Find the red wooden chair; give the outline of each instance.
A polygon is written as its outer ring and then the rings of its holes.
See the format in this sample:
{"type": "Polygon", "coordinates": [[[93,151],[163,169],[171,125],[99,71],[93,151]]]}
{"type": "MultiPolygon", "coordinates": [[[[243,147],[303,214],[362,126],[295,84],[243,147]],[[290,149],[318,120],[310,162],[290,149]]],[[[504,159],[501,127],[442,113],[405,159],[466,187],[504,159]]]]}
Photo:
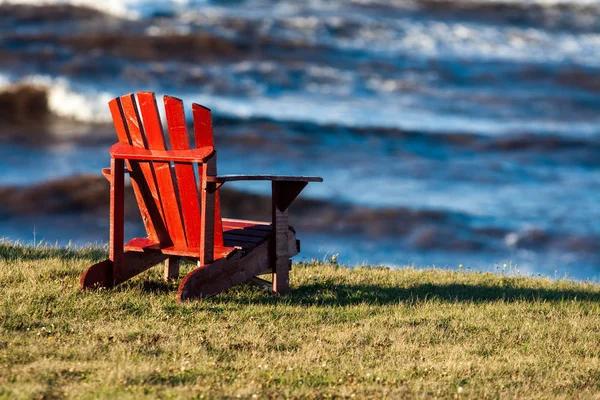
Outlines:
{"type": "Polygon", "coordinates": [[[109,259],[90,266],[80,279],[80,288],[111,287],[127,280],[155,265],[165,261],[164,279],[176,279],[179,274],[179,262],[183,257],[198,262],[198,267],[184,277],[180,284],[177,296],[179,301],[212,296],[238,284],[257,279],[257,275],[272,273],[272,292],[283,294],[289,290],[290,258],[298,253],[299,245],[294,231],[288,224],[288,207],[309,182],[323,182],[320,177],[248,175],[217,175],[217,171],[210,109],[196,104],[192,105],[196,149],[189,144],[182,100],[165,95],[164,100],[170,145],[165,140],[154,93],[138,92],[136,97],[132,94],[113,99],[109,103],[119,142],[111,147],[111,167],[102,171],[110,183],[110,244],[109,259]],[[221,218],[218,190],[224,183],[239,180],[267,180],[272,182],[272,223],[221,218]],[[129,173],[142,218],[147,234],[147,238],[135,238],[124,244],[124,173],[129,173]],[[200,179],[197,183],[195,168],[200,179]]]}

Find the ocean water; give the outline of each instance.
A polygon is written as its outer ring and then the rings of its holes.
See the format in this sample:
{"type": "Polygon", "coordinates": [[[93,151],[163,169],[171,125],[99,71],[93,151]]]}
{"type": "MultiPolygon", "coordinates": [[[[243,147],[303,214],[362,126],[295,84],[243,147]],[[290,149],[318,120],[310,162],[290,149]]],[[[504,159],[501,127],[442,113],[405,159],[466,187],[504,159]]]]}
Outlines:
{"type": "MultiPolygon", "coordinates": [[[[98,134],[95,127],[111,122],[106,101],[127,92],[149,90],[203,104],[213,109],[220,173],[268,173],[320,175],[326,182],[309,185],[302,196],[361,210],[323,230],[299,235],[304,242],[300,258],[325,258],[338,254],[342,263],[458,267],[496,271],[513,264],[523,273],[597,280],[600,275],[600,1],[585,0],[512,1],[508,0],[405,1],[278,1],[268,0],[151,2],[138,0],[93,2],[83,1],[0,1],[1,6],[20,4],[19,12],[6,12],[0,19],[0,87],[8,88],[20,81],[46,87],[50,109],[55,115],[77,121],[82,129],[50,129],[55,140],[42,145],[5,140],[0,148],[0,184],[25,186],[78,173],[97,173],[108,161],[107,150],[111,140],[98,134]],[[64,5],[93,8],[95,12],[36,13],[35,8],[64,5]]],[[[0,235],[25,241],[31,240],[34,225],[37,237],[60,242],[106,241],[102,235],[85,231],[74,216],[62,217],[58,227],[53,216],[8,216],[0,221],[0,235]]],[[[267,195],[269,186],[246,183],[235,188],[267,195]]]]}

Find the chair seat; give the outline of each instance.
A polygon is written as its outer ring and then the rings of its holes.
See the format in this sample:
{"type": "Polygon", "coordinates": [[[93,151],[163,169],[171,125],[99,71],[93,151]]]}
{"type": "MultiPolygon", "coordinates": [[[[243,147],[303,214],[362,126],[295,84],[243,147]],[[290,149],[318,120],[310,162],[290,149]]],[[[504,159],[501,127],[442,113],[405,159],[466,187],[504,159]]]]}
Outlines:
{"type": "Polygon", "coordinates": [[[250,250],[266,240],[267,240],[272,231],[272,227],[270,223],[265,222],[230,219],[223,219],[223,236],[225,246],[239,248],[243,250],[250,250]]]}
{"type": "MultiPolygon", "coordinates": [[[[271,224],[266,222],[241,220],[235,219],[223,219],[223,234],[225,247],[215,247],[214,255],[215,259],[226,257],[230,253],[237,249],[245,252],[251,250],[260,244],[267,240],[272,231],[271,224]]],[[[152,251],[159,251],[167,255],[175,255],[187,257],[197,257],[200,253],[200,248],[181,247],[171,246],[161,247],[160,243],[146,238],[134,238],[127,243],[123,248],[127,251],[141,252],[152,251]]]]}
{"type": "Polygon", "coordinates": [[[181,258],[200,264],[183,278],[179,286],[177,297],[179,301],[213,296],[236,285],[251,281],[258,275],[272,274],[272,291],[281,295],[289,291],[289,271],[291,267],[291,258],[299,252],[299,243],[288,221],[288,207],[308,182],[321,182],[321,177],[258,175],[218,175],[210,109],[194,103],[192,109],[194,140],[190,143],[183,101],[171,96],[163,96],[168,133],[164,131],[154,92],[137,92],[111,99],[109,106],[119,142],[111,148],[111,168],[102,172],[110,184],[110,246],[108,259],[91,265],[80,277],[80,288],[111,287],[123,282],[164,261],[164,279],[169,280],[178,278],[181,258]],[[239,180],[262,180],[271,181],[272,192],[271,223],[232,219],[222,219],[218,188],[224,183],[239,180]],[[125,203],[125,172],[129,175],[147,237],[131,239],[124,246],[125,203]]]}

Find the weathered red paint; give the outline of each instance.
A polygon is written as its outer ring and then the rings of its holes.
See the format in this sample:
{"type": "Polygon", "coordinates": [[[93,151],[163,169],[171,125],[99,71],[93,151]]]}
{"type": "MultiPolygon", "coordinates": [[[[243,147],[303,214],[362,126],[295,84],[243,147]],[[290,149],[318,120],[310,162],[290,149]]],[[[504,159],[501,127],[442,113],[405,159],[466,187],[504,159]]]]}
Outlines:
{"type": "MultiPolygon", "coordinates": [[[[200,207],[196,181],[192,164],[179,162],[175,162],[175,170],[177,185],[179,190],[181,213],[185,228],[187,243],[188,247],[196,248],[200,248],[200,207]]],[[[184,112],[183,103],[180,99],[174,97],[164,96],[164,103],[171,146],[172,150],[187,150],[190,148],[187,135],[187,129],[184,112]]]]}
{"type": "MultiPolygon", "coordinates": [[[[167,230],[161,202],[156,183],[154,170],[152,164],[144,162],[137,163],[142,176],[138,175],[136,181],[144,193],[143,196],[143,207],[146,207],[154,226],[155,231],[159,241],[164,244],[172,243],[167,230]]],[[[120,101],[123,119],[129,141],[133,146],[143,149],[147,148],[142,122],[138,112],[135,98],[133,94],[129,94],[120,97],[120,101]]]]}
{"type": "MultiPolygon", "coordinates": [[[[214,142],[211,111],[209,108],[193,103],[192,108],[194,124],[194,136],[197,148],[205,147],[214,148],[214,142]]],[[[220,203],[219,194],[217,190],[214,200],[215,205],[214,209],[215,213],[214,218],[214,240],[215,246],[223,245],[223,228],[220,210],[220,203]]],[[[217,176],[216,158],[215,154],[214,166],[208,171],[207,175],[213,176],[217,176]]],[[[198,175],[202,176],[203,173],[201,165],[198,168],[198,175]]]]}
{"type": "Polygon", "coordinates": [[[165,279],[177,279],[180,257],[192,258],[199,261],[199,267],[191,272],[182,280],[178,292],[178,300],[209,297],[241,282],[266,282],[258,279],[254,275],[273,273],[272,290],[277,293],[286,293],[289,287],[290,257],[299,252],[294,232],[288,225],[287,208],[309,182],[321,182],[320,177],[258,175],[236,175],[218,176],[210,109],[193,104],[195,149],[188,141],[186,122],[182,102],[177,98],[165,96],[164,100],[170,145],[166,143],[154,95],[150,92],[138,92],[136,97],[132,94],[119,97],[109,103],[119,142],[110,148],[111,168],[101,171],[111,184],[110,251],[109,259],[92,265],[80,278],[80,288],[99,286],[110,287],[122,282],[165,260],[165,279]],[[273,223],[221,218],[218,189],[224,183],[239,180],[272,180],[273,199],[272,208],[273,223]],[[129,173],[148,237],[132,239],[124,245],[124,173],[129,173]],[[196,181],[194,167],[196,167],[200,181],[196,181]]]}

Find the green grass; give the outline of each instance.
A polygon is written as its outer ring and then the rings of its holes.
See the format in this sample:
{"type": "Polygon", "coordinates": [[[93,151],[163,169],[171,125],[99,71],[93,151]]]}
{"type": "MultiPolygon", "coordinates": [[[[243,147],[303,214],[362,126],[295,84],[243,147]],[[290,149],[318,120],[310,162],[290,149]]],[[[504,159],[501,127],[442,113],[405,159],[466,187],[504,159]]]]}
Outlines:
{"type": "Polygon", "coordinates": [[[600,286],[588,283],[459,271],[370,268],[362,267],[351,270],[331,264],[295,264],[292,273],[292,295],[278,298],[251,286],[242,286],[214,298],[180,305],[175,302],[176,283],[163,283],[157,268],[113,290],[78,291],[78,275],[91,263],[106,256],[100,249],[62,250],[45,247],[34,248],[0,243],[0,398],[331,398],[600,398],[600,286]]]}

